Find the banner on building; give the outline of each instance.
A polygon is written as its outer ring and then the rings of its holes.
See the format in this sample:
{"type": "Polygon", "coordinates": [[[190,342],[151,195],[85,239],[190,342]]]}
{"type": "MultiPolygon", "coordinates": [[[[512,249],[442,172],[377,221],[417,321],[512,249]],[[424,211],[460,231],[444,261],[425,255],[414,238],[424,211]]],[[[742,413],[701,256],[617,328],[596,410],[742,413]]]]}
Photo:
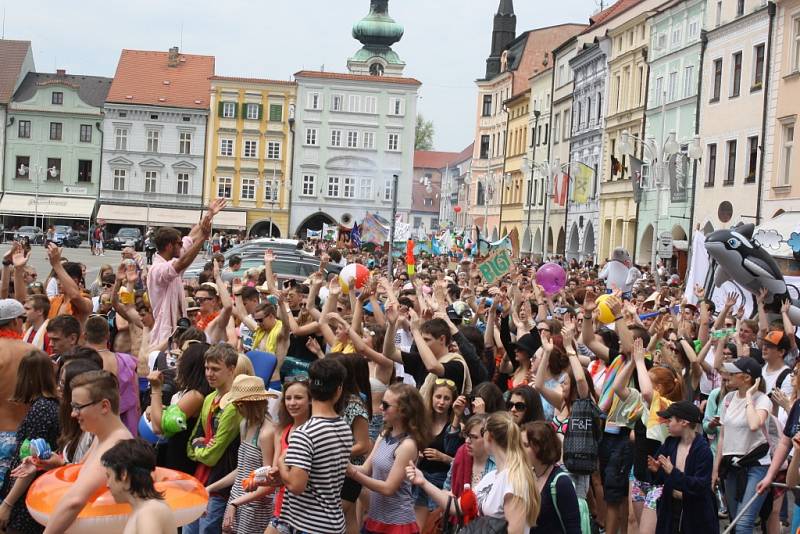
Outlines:
{"type": "Polygon", "coordinates": [[[573,177],[574,181],[573,196],[574,203],[579,204],[583,204],[588,202],[592,193],[592,184],[594,176],[594,170],[586,164],[579,162],[573,162],[573,177]]]}
{"type": "Polygon", "coordinates": [[[306,230],[307,238],[310,239],[321,239],[322,237],[322,230],[316,230],[308,229],[306,230]]]}
{"type": "Polygon", "coordinates": [[[388,240],[389,232],[389,228],[384,225],[374,214],[367,213],[362,222],[361,227],[361,243],[372,243],[378,245],[382,245],[388,240]]]}
{"type": "Polygon", "coordinates": [[[633,195],[635,203],[640,203],[642,194],[643,186],[642,175],[643,161],[633,156],[630,156],[630,164],[631,178],[633,189],[633,195]]]}
{"type": "Polygon", "coordinates": [[[689,175],[689,159],[685,153],[679,153],[670,158],[668,165],[668,170],[670,189],[670,198],[671,202],[686,202],[688,199],[688,191],[687,187],[689,175]]]}

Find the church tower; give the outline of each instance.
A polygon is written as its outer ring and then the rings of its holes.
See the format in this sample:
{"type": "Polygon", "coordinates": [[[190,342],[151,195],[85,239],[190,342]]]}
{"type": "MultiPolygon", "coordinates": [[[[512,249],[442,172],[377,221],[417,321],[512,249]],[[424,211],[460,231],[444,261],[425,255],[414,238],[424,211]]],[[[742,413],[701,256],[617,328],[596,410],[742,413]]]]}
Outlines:
{"type": "Polygon", "coordinates": [[[388,15],[388,0],[371,0],[369,13],[362,19],[354,24],[352,31],[353,37],[362,43],[363,47],[348,59],[347,66],[351,74],[382,76],[402,76],[405,64],[391,46],[402,38],[404,31],[404,27],[388,15]]]}
{"type": "Polygon", "coordinates": [[[501,61],[501,56],[504,48],[516,38],[516,18],[513,7],[513,0],[500,0],[498,10],[494,17],[492,37],[491,52],[486,62],[486,72],[485,79],[490,79],[500,73],[501,61]]]}

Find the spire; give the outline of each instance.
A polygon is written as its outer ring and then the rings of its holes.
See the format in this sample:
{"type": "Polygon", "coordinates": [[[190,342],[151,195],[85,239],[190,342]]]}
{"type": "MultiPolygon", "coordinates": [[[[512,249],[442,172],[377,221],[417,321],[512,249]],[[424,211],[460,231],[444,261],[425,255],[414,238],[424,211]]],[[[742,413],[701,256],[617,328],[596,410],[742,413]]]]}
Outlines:
{"type": "Polygon", "coordinates": [[[492,37],[491,52],[486,64],[486,79],[490,79],[500,73],[500,61],[503,50],[516,38],[516,16],[514,13],[512,0],[500,0],[497,12],[494,17],[492,37]]]}

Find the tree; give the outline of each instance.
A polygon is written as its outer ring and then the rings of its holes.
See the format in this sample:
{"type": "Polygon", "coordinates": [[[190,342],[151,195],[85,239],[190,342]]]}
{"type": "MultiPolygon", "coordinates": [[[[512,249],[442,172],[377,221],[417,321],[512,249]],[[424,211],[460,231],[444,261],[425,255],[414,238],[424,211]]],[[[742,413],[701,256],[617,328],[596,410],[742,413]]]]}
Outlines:
{"type": "Polygon", "coordinates": [[[432,150],[433,146],[434,126],[432,121],[428,121],[419,113],[416,118],[415,141],[415,150],[432,150]]]}

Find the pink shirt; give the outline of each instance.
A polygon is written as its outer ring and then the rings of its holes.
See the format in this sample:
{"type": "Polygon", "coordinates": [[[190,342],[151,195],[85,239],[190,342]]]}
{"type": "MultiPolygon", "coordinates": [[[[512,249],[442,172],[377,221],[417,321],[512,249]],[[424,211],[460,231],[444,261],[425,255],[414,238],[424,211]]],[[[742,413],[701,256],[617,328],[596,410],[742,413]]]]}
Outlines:
{"type": "MultiPolygon", "coordinates": [[[[151,334],[151,343],[155,344],[168,339],[176,325],[179,318],[186,316],[185,299],[183,284],[181,276],[183,272],[176,272],[174,265],[177,261],[177,258],[168,261],[156,253],[153,257],[153,263],[148,271],[147,282],[148,293],[155,322],[151,334]]],[[[184,251],[188,250],[193,244],[192,239],[187,236],[182,239],[182,246],[184,251]]]]}

